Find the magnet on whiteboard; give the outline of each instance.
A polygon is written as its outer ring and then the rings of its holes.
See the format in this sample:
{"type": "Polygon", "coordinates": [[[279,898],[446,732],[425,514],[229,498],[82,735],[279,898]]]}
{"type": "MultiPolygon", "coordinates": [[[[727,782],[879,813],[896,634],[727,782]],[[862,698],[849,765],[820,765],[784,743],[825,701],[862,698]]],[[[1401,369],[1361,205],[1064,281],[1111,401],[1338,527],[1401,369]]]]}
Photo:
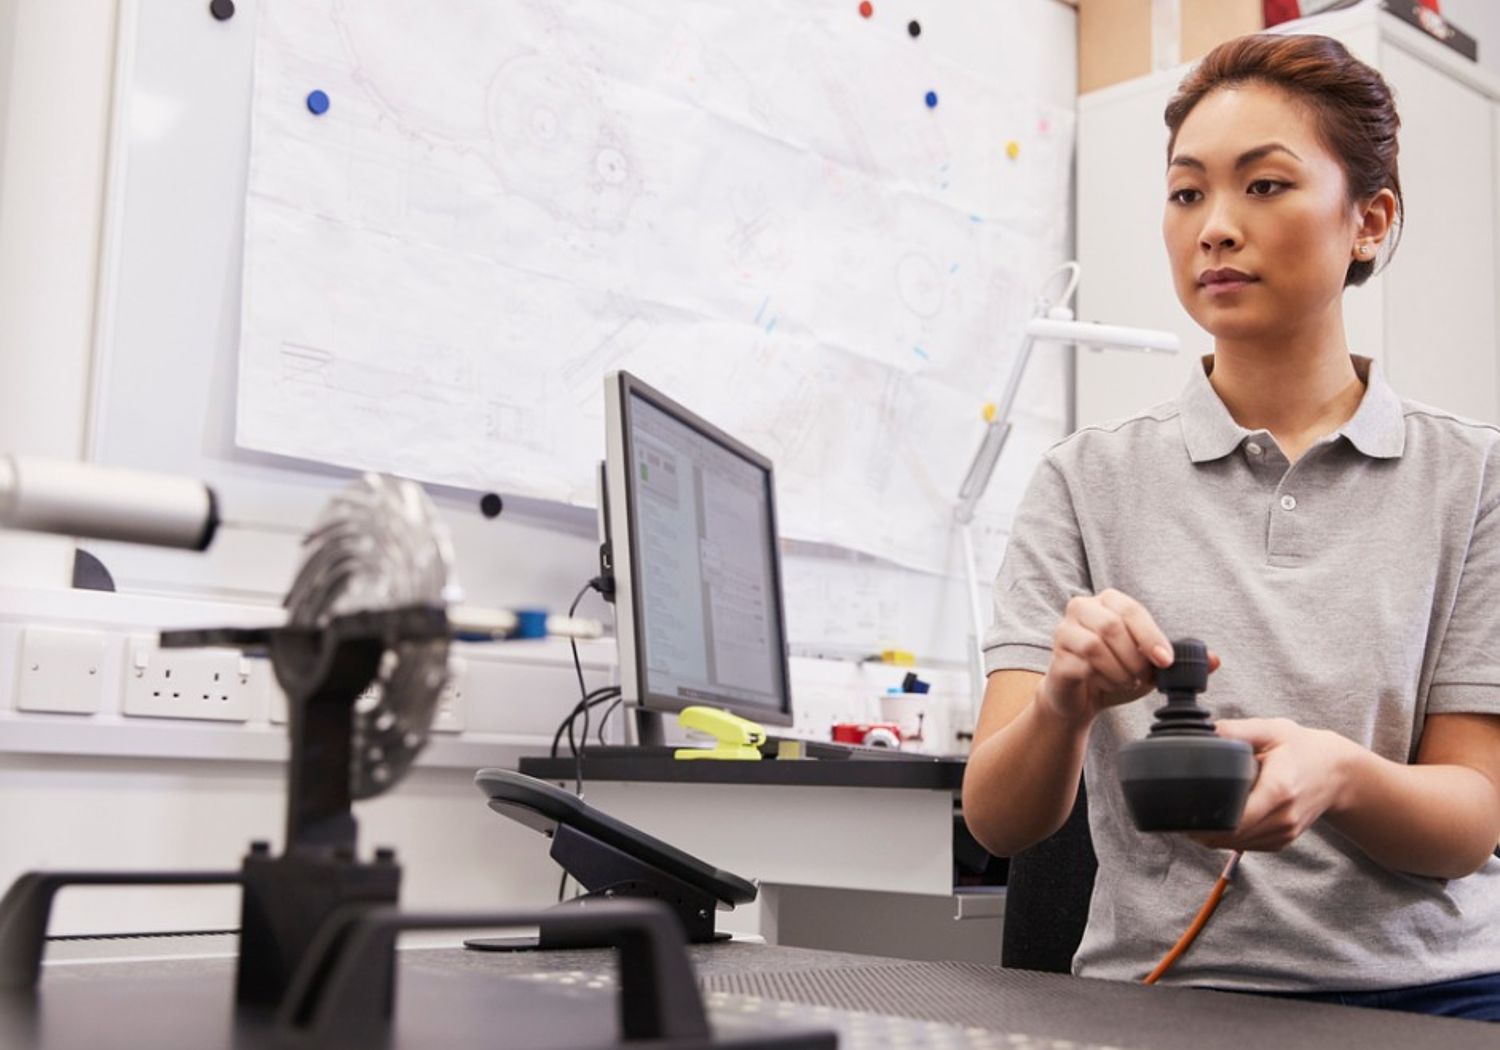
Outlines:
{"type": "Polygon", "coordinates": [[[307,95],[306,104],[309,111],[316,115],[322,115],[329,109],[330,103],[329,97],[324,91],[315,89],[307,95]]]}

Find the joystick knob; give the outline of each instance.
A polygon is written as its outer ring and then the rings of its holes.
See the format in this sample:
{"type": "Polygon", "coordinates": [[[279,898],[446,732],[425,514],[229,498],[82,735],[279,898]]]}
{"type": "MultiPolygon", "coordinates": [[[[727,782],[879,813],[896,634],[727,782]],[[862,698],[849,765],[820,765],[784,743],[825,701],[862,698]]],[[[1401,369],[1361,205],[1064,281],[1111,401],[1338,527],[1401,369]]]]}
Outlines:
{"type": "Polygon", "coordinates": [[[1249,744],[1217,736],[1208,712],[1198,703],[1197,696],[1206,689],[1209,670],[1206,645],[1195,639],[1175,640],[1173,664],[1156,672],[1158,687],[1167,700],[1155,713],[1155,720],[1146,738],[1123,745],[1117,759],[1122,790],[1133,820],[1140,831],[1229,831],[1237,826],[1258,768],[1249,744]]]}

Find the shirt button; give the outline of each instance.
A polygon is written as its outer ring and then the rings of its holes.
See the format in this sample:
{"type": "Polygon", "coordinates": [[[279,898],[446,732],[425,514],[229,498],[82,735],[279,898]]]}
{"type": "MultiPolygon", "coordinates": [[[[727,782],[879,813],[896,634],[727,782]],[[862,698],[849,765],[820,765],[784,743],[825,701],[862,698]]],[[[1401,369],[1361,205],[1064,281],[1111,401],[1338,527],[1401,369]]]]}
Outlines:
{"type": "Polygon", "coordinates": [[[1262,454],[1263,450],[1261,446],[1255,442],[1251,442],[1246,445],[1246,450],[1249,455],[1253,457],[1258,457],[1262,454]]]}
{"type": "Polygon", "coordinates": [[[1297,505],[1297,501],[1292,495],[1288,494],[1283,496],[1280,501],[1281,507],[1287,511],[1291,511],[1295,509],[1297,505]]]}

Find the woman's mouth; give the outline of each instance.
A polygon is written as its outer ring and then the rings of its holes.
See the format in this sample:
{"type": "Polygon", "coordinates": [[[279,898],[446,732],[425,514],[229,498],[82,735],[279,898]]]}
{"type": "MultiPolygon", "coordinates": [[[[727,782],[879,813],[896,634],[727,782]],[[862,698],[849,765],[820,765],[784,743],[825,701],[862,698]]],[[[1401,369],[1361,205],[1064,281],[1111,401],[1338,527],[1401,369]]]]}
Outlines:
{"type": "Polygon", "coordinates": [[[1199,276],[1198,283],[1203,290],[1213,295],[1227,294],[1239,291],[1258,280],[1252,275],[1229,268],[1204,270],[1199,276]]]}

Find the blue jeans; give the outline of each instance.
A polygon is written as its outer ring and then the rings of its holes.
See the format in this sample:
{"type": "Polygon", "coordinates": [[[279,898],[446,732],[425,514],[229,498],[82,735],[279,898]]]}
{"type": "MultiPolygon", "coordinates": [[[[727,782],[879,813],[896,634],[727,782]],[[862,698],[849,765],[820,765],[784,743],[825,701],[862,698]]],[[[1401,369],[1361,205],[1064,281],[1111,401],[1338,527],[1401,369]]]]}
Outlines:
{"type": "Polygon", "coordinates": [[[1457,980],[1424,985],[1373,991],[1287,993],[1263,993],[1283,998],[1380,1009],[1386,1009],[1475,1020],[1500,1021],[1500,972],[1457,980]]]}

